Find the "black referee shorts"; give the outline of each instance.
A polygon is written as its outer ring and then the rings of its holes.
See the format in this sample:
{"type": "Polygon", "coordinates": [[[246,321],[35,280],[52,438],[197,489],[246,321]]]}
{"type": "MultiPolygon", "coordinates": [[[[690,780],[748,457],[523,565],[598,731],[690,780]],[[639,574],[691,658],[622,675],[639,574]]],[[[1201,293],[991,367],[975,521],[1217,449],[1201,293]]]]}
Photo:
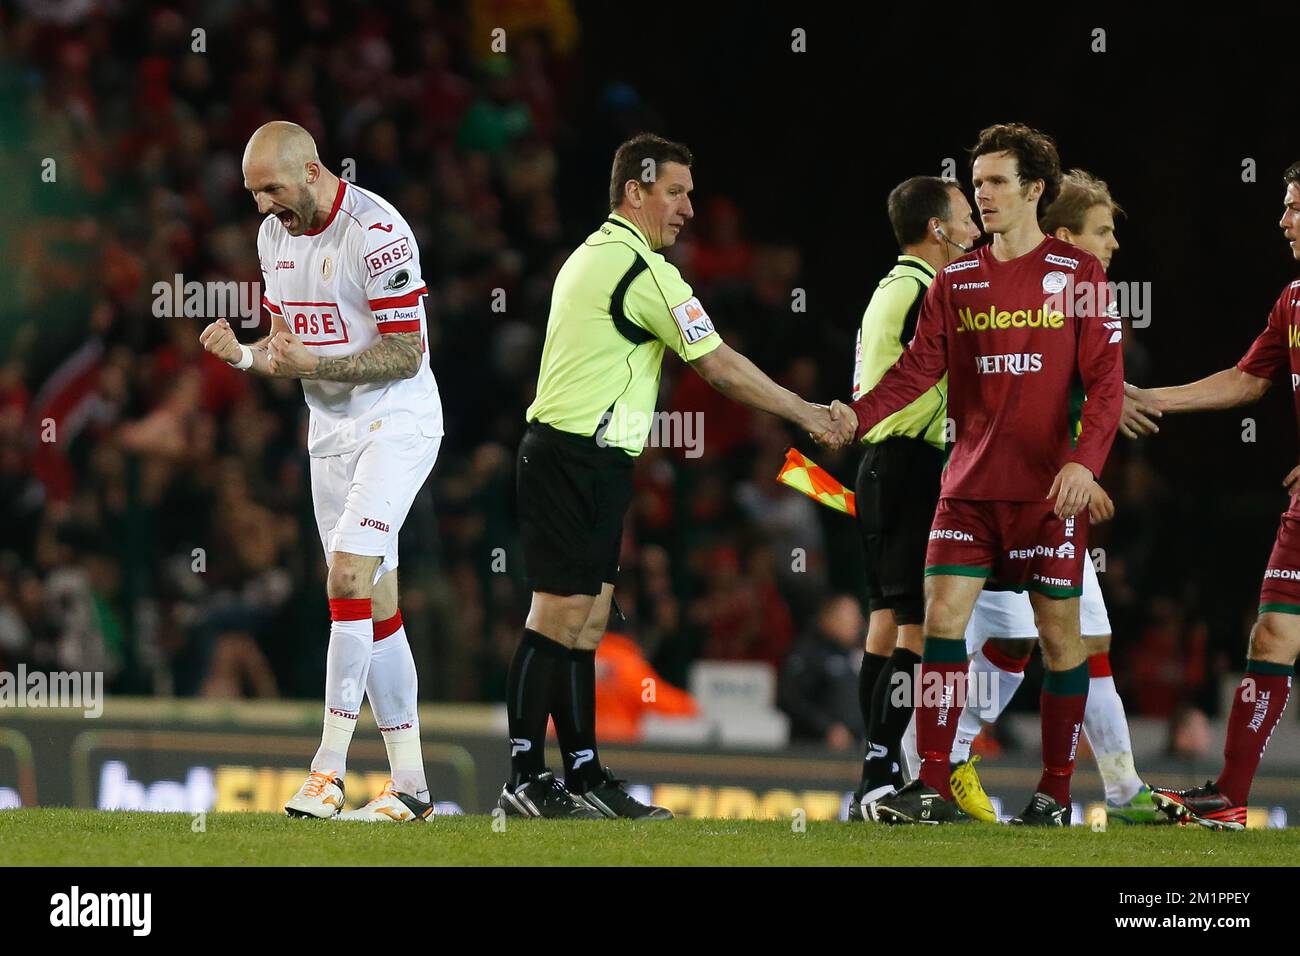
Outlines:
{"type": "Polygon", "coordinates": [[[871,610],[893,609],[897,625],[922,624],[924,619],[924,567],[929,535],[939,494],[944,453],[920,439],[900,437],[866,445],[856,481],[856,510],[866,555],[867,593],[871,610]]]}
{"type": "Polygon", "coordinates": [[[632,496],[634,459],[619,448],[598,446],[594,439],[575,435],[535,422],[529,426],[520,444],[517,465],[517,500],[524,554],[524,568],[530,590],[566,596],[576,594],[598,595],[603,583],[615,581],[624,517],[632,496]]]}

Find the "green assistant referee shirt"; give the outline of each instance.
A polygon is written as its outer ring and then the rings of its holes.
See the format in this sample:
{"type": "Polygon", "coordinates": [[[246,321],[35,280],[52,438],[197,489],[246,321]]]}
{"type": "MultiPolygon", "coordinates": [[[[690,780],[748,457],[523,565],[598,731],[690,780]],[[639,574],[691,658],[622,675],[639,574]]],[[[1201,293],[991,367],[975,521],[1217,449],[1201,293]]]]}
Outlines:
{"type": "MultiPolygon", "coordinates": [[[[923,298],[935,275],[933,268],[922,258],[902,254],[893,268],[879,283],[864,313],[856,347],[853,394],[855,400],[875,386],[899,358],[914,334],[923,298]]],[[[945,428],[947,393],[947,374],[936,384],[906,407],[882,420],[862,437],[865,442],[877,443],[892,437],[921,438],[943,452],[945,448],[945,428]]]]}
{"type": "Polygon", "coordinates": [[[636,226],[619,214],[612,214],[567,260],[555,279],[535,399],[525,414],[528,422],[541,422],[562,431],[589,437],[601,430],[601,442],[639,456],[652,427],[665,345],[686,361],[698,359],[723,344],[709,317],[675,267],[650,247],[636,226]]]}

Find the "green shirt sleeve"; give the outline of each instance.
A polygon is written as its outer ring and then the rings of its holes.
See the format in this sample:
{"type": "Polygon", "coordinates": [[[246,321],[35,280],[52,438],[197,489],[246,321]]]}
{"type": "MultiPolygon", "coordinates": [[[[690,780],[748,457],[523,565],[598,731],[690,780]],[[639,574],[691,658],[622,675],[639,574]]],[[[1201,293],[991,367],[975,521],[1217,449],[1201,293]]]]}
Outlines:
{"type": "Polygon", "coordinates": [[[656,254],[648,260],[648,267],[631,282],[624,299],[624,312],[628,319],[652,334],[688,362],[708,354],[722,344],[722,340],[699,300],[674,266],[656,254]]]}
{"type": "MultiPolygon", "coordinates": [[[[852,394],[855,400],[875,387],[900,357],[915,333],[919,312],[927,291],[926,283],[906,273],[889,275],[875,290],[864,314],[858,336],[852,394]]],[[[947,375],[907,406],[886,417],[863,436],[863,441],[875,443],[894,437],[906,437],[924,440],[940,450],[945,449],[947,375]]]]}
{"type": "Polygon", "coordinates": [[[893,278],[877,289],[864,313],[861,325],[858,364],[854,381],[854,399],[875,386],[892,365],[898,360],[915,331],[916,318],[926,290],[909,277],[893,278]]]}

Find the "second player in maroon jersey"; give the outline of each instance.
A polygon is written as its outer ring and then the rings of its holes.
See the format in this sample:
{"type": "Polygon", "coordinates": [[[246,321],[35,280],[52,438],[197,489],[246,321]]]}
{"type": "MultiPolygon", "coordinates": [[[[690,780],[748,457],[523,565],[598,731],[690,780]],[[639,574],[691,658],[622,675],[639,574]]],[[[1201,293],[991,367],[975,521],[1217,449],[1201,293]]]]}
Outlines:
{"type": "MultiPolygon", "coordinates": [[[[1300,469],[1297,465],[1281,482],[1290,496],[1264,573],[1257,619],[1251,632],[1244,676],[1235,693],[1228,719],[1223,768],[1216,780],[1188,790],[1153,788],[1153,800],[1173,818],[1217,829],[1245,829],[1250,789],[1265,749],[1289,701],[1300,644],[1300,469]]],[[[1152,389],[1127,388],[1129,397],[1153,419],[1163,413],[1234,408],[1260,400],[1276,378],[1289,382],[1297,415],[1300,420],[1300,279],[1284,287],[1269,314],[1266,326],[1237,365],[1187,385],[1152,389]]],[[[1279,223],[1294,259],[1300,261],[1300,165],[1299,161],[1284,172],[1284,210],[1279,223]]],[[[1149,418],[1137,417],[1133,427],[1141,435],[1159,430],[1149,418]]]]}
{"type": "Polygon", "coordinates": [[[1097,291],[1105,289],[1105,274],[1094,255],[1046,235],[1034,250],[1008,262],[998,260],[989,244],[947,266],[936,278],[923,303],[914,340],[897,365],[855,407],[862,431],[924,392],[947,371],[949,378],[949,408],[956,439],[941,488],[943,497],[983,500],[1042,501],[1063,464],[1075,460],[1098,476],[1107,457],[1118,423],[1123,397],[1122,353],[1117,328],[1106,328],[1107,318],[1096,314],[1097,291]],[[1077,448],[1072,446],[1071,387],[1078,380],[1087,394],[1077,448]]]}
{"type": "Polygon", "coordinates": [[[1062,826],[1070,821],[1070,784],[1088,687],[1086,656],[1079,633],[1078,601],[1086,552],[1089,503],[1119,423],[1124,398],[1120,320],[1109,313],[1104,270],[1092,254],[1042,233],[1036,215],[1058,192],[1062,173],[1054,142],[1044,134],[1016,123],[985,128],[972,152],[976,205],[992,243],[944,268],[926,295],[912,344],[876,387],[854,403],[860,434],[919,395],[947,372],[954,445],[944,476],[926,558],[926,609],[921,691],[916,709],[921,778],[875,804],[872,815],[888,823],[933,823],[960,820],[950,789],[948,755],[965,700],[967,661],[963,634],[983,584],[1029,592],[1039,627],[1046,671],[1041,702],[1044,771],[1030,805],[1013,823],[1062,826]],[[1072,391],[1086,392],[1077,434],[1071,417],[1072,391]]]}

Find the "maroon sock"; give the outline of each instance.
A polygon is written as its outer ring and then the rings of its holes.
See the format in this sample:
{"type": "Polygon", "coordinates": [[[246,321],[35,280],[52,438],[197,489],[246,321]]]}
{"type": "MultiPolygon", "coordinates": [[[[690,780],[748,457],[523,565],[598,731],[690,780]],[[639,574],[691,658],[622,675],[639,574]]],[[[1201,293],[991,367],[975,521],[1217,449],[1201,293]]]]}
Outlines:
{"type": "Polygon", "coordinates": [[[1075,763],[1078,742],[1084,718],[1089,682],[1088,665],[1086,661],[1068,671],[1046,671],[1040,699],[1040,707],[1043,772],[1038,785],[1038,791],[1049,795],[1061,806],[1070,805],[1070,785],[1075,763]]]}
{"type": "Polygon", "coordinates": [[[1237,690],[1228,720],[1228,727],[1224,750],[1225,761],[1223,769],[1216,783],[1217,788],[1236,805],[1246,805],[1253,779],[1269,739],[1280,719],[1288,701],[1291,687],[1293,668],[1264,662],[1248,661],[1245,675],[1237,690]]]}
{"type": "Polygon", "coordinates": [[[920,778],[924,784],[936,790],[947,800],[951,800],[949,757],[966,696],[968,665],[964,641],[927,637],[924,646],[916,711],[918,752],[922,759],[920,778]]]}

